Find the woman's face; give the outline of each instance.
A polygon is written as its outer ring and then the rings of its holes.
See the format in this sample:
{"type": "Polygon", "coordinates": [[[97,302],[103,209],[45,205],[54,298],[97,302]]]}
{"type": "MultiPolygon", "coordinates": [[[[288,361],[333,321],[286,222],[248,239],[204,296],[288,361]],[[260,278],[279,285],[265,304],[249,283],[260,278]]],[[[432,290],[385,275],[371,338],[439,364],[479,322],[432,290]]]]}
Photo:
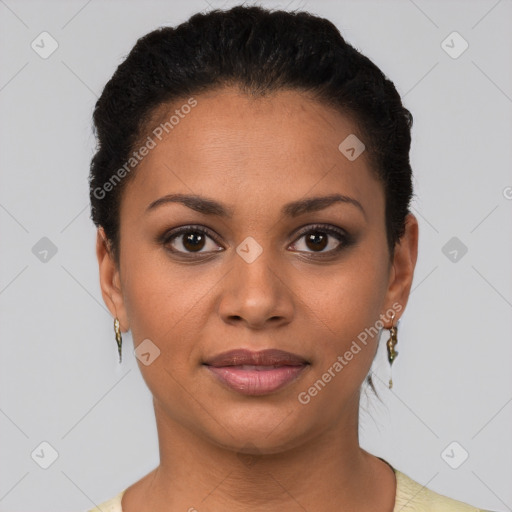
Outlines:
{"type": "Polygon", "coordinates": [[[396,311],[395,324],[407,302],[416,258],[417,222],[410,214],[406,234],[391,263],[386,239],[384,189],[369,170],[366,152],[351,160],[338,147],[351,133],[362,139],[348,119],[294,91],[283,91],[263,99],[252,99],[228,88],[194,97],[196,106],[181,109],[181,104],[164,111],[149,134],[153,142],[124,191],[120,211],[120,269],[116,268],[103,249],[99,233],[98,250],[103,296],[124,331],[131,329],[139,360],[140,371],[154,397],[158,421],[181,426],[215,444],[237,450],[254,443],[262,453],[293,447],[328,430],[343,428],[357,420],[359,388],[369,370],[377,345],[376,328],[391,325],[390,311],[396,311]],[[242,382],[237,390],[225,383],[204,363],[220,353],[235,349],[258,351],[275,348],[295,354],[309,363],[295,369],[294,378],[276,389],[257,388],[253,395],[242,382]],[[191,195],[210,202],[195,209],[176,201],[153,202],[172,194],[191,195]],[[312,199],[338,195],[351,199],[299,204],[312,199]],[[168,135],[158,125],[177,113],[168,135]],[[173,229],[188,226],[188,231],[171,238],[173,229]]]}

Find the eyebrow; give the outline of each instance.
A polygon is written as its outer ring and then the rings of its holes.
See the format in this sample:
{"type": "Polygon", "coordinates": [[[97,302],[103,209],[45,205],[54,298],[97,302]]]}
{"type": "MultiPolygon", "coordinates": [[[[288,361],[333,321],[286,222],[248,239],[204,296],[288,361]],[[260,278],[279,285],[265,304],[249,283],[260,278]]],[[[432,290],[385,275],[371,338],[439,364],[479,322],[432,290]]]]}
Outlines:
{"type": "MultiPolygon", "coordinates": [[[[227,218],[232,218],[233,214],[233,210],[212,199],[197,195],[191,194],[168,194],[150,203],[146,209],[146,212],[151,211],[162,205],[172,203],[180,203],[197,212],[207,215],[212,215],[227,218]]],[[[283,206],[281,210],[282,214],[289,217],[296,217],[305,213],[320,211],[336,203],[342,203],[352,205],[358,208],[366,218],[366,213],[363,207],[359,201],[351,197],[340,194],[333,194],[327,196],[308,198],[291,202],[283,206]]]]}

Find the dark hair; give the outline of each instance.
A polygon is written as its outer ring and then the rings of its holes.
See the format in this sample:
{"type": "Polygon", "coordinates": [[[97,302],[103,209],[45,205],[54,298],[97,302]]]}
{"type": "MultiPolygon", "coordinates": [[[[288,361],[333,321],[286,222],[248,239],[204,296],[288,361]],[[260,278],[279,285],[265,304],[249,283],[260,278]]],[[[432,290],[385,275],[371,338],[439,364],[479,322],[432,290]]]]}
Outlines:
{"type": "MultiPolygon", "coordinates": [[[[372,169],[384,185],[386,234],[391,257],[395,244],[405,232],[405,221],[412,195],[412,173],[409,160],[411,137],[412,115],[403,105],[396,89],[376,65],[345,41],[334,24],[326,19],[304,12],[271,11],[257,6],[237,6],[225,11],[217,9],[206,14],[198,13],[179,26],[159,28],[140,38],[106,85],[95,107],[93,116],[98,146],[91,163],[90,178],[91,217],[96,226],[103,226],[115,260],[119,266],[119,208],[123,187],[133,175],[125,166],[135,148],[147,135],[146,130],[159,108],[195,94],[235,84],[248,95],[258,96],[284,89],[298,90],[349,117],[363,139],[372,169]]],[[[367,382],[375,390],[370,375],[367,382]]]]}

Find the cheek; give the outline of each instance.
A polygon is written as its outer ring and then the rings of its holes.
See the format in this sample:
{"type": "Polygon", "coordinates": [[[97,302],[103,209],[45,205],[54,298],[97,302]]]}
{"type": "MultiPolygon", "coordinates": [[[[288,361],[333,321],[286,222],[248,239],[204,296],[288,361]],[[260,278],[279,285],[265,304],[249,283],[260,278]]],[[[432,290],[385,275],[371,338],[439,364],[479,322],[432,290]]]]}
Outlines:
{"type": "Polygon", "coordinates": [[[190,284],[190,280],[183,281],[178,273],[169,271],[168,269],[149,264],[134,266],[129,279],[124,289],[126,307],[134,342],[137,343],[146,338],[152,339],[162,349],[165,345],[164,341],[175,337],[176,333],[186,332],[187,326],[195,316],[195,306],[197,307],[199,301],[200,293],[190,284]]]}
{"type": "Polygon", "coordinates": [[[125,278],[123,282],[123,295],[135,348],[145,339],[150,340],[160,349],[159,364],[179,373],[187,373],[186,362],[193,359],[191,353],[197,349],[198,340],[208,321],[208,310],[210,306],[210,298],[224,272],[207,265],[178,265],[171,262],[164,250],[152,249],[145,250],[134,245],[131,252],[128,248],[124,258],[125,278]]]}
{"type": "Polygon", "coordinates": [[[168,319],[165,310],[166,305],[173,307],[171,302],[176,295],[172,293],[170,288],[156,267],[149,262],[127,257],[125,262],[126,278],[123,283],[124,300],[135,344],[146,338],[157,339],[158,331],[155,326],[160,325],[163,329],[162,320],[168,319]]]}
{"type": "Polygon", "coordinates": [[[349,351],[350,364],[343,370],[346,375],[351,374],[353,379],[362,381],[369,369],[377,348],[380,315],[384,313],[383,306],[385,298],[387,281],[387,271],[384,258],[375,257],[376,252],[373,257],[361,255],[348,258],[344,264],[334,267],[328,276],[324,273],[320,273],[312,279],[308,278],[304,280],[316,285],[307,287],[308,294],[303,293],[302,297],[307,298],[308,321],[319,329],[315,344],[323,349],[314,352],[319,364],[319,371],[329,368],[336,361],[338,356],[342,356],[349,351]]]}
{"type": "Polygon", "coordinates": [[[122,248],[122,278],[123,298],[135,347],[145,339],[150,339],[162,351],[162,334],[169,331],[177,320],[179,312],[170,316],[169,312],[183,307],[183,294],[177,281],[164,265],[159,256],[157,251],[146,248],[147,242],[139,242],[135,236],[126,236],[127,240],[122,248]]]}
{"type": "Polygon", "coordinates": [[[310,321],[318,325],[322,332],[312,333],[315,344],[314,353],[313,370],[302,386],[297,397],[299,403],[304,405],[312,416],[323,415],[325,419],[336,417],[347,404],[351,404],[355,407],[360,388],[369,371],[377,349],[379,328],[378,322],[384,297],[380,283],[384,277],[376,265],[362,266],[352,270],[345,269],[324,282],[327,292],[323,294],[318,291],[310,297],[311,312],[310,321]]]}
{"type": "MultiPolygon", "coordinates": [[[[126,257],[126,279],[123,283],[124,298],[135,350],[137,354],[149,352],[150,361],[147,365],[139,355],[137,362],[144,381],[155,398],[164,403],[169,402],[171,396],[174,404],[173,412],[181,411],[179,404],[189,404],[190,399],[182,384],[190,378],[195,360],[191,355],[197,344],[198,335],[201,331],[203,320],[201,305],[208,302],[200,298],[205,292],[205,283],[200,279],[190,279],[191,274],[189,269],[188,277],[176,267],[161,261],[159,256],[140,258],[134,252],[133,257],[126,257]]],[[[189,393],[192,386],[187,386],[189,393]]]]}

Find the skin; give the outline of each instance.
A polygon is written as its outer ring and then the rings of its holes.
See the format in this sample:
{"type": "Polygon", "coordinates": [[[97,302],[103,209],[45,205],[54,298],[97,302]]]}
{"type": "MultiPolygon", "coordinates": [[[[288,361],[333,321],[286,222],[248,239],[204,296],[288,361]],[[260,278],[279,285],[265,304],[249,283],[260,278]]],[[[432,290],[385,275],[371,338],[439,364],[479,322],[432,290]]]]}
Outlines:
{"type": "MultiPolygon", "coordinates": [[[[96,246],[103,299],[124,332],[131,330],[135,347],[148,338],[160,349],[160,355],[148,366],[136,361],[153,396],[160,452],[160,465],[126,490],[122,500],[123,512],[195,511],[321,511],[326,510],[393,511],[396,477],[388,465],[359,447],[358,431],[359,392],[377,350],[377,335],[305,406],[297,400],[298,393],[308,390],[366,328],[374,325],[396,302],[402,307],[393,320],[395,326],[407,303],[417,257],[418,223],[412,213],[407,216],[406,230],[390,260],[385,231],[384,188],[371,171],[365,153],[351,162],[337,149],[341,141],[357,131],[349,119],[296,91],[281,91],[265,98],[250,98],[229,87],[196,96],[197,106],[143,159],[123,193],[120,211],[120,264],[118,268],[108,250],[104,231],[99,227],[96,246]],[[277,348],[298,354],[312,363],[298,378],[276,392],[258,397],[242,395],[221,385],[201,363],[207,358],[234,348],[262,349],[277,348]],[[232,219],[203,214],[175,202],[144,212],[153,201],[172,192],[205,196],[232,208],[232,219]],[[365,212],[348,203],[337,203],[318,211],[287,218],[280,212],[283,204],[307,197],[327,196],[336,192],[359,200],[365,212]],[[155,240],[169,229],[192,224],[208,227],[217,239],[207,237],[197,253],[179,236],[166,245],[155,240]],[[312,245],[298,229],[315,224],[339,227],[353,236],[355,243],[347,245],[328,232],[328,245],[312,245]],[[253,237],[264,251],[254,262],[248,264],[235,250],[247,236],[253,237]],[[186,259],[170,252],[170,247],[191,257],[186,259]]],[[[162,107],[157,118],[168,118],[178,106],[162,107]]],[[[384,326],[392,326],[388,312],[384,326]]]]}

